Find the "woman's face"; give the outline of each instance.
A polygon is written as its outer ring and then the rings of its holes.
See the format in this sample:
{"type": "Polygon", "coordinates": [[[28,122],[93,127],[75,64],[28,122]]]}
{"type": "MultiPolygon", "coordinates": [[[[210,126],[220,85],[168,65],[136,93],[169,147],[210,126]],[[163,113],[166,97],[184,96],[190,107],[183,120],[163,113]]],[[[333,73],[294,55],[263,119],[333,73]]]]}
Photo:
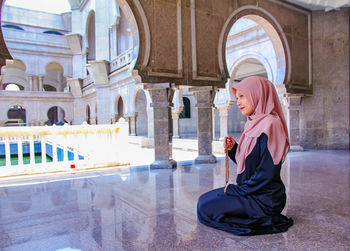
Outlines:
{"type": "Polygon", "coordinates": [[[244,94],[244,93],[238,90],[236,92],[237,105],[241,111],[243,115],[248,116],[250,116],[254,111],[252,104],[250,103],[248,99],[244,94]]]}

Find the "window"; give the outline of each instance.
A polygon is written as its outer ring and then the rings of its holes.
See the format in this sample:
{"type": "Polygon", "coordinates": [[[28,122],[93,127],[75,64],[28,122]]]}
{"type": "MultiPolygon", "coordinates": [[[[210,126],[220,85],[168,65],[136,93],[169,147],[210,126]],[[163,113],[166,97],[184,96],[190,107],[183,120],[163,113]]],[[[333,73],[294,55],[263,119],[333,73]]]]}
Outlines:
{"type": "Polygon", "coordinates": [[[12,25],[2,25],[2,27],[7,28],[19,30],[22,30],[23,32],[24,29],[18,26],[12,25]]]}
{"type": "Polygon", "coordinates": [[[44,31],[43,33],[47,34],[58,35],[62,36],[63,34],[59,32],[55,31],[44,31]]]}
{"type": "Polygon", "coordinates": [[[190,118],[191,116],[191,106],[189,98],[185,97],[183,97],[183,102],[184,106],[182,111],[181,112],[179,116],[179,118],[190,118]]]}

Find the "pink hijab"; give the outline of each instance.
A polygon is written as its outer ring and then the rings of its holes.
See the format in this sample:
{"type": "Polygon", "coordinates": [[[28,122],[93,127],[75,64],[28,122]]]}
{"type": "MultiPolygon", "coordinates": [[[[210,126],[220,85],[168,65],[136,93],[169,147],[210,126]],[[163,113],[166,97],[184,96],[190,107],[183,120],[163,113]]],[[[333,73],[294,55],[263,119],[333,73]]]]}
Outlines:
{"type": "Polygon", "coordinates": [[[245,171],[245,159],[252,151],[259,136],[264,132],[268,137],[268,149],[275,165],[279,164],[281,160],[284,161],[289,149],[289,144],[288,131],[287,127],[278,96],[273,84],[265,78],[256,76],[253,76],[246,78],[234,87],[232,89],[235,96],[237,91],[243,92],[255,110],[248,118],[242,135],[239,142],[236,154],[236,160],[238,168],[236,172],[239,174],[245,171]]]}

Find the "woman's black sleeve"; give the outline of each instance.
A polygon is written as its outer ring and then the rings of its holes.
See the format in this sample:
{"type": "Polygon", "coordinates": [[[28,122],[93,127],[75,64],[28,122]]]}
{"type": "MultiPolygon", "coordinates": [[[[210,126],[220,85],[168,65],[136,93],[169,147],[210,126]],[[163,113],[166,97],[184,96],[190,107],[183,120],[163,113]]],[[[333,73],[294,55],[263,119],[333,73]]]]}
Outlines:
{"type": "Polygon", "coordinates": [[[228,151],[228,154],[231,159],[235,164],[236,162],[235,157],[238,145],[236,142],[235,143],[232,149],[228,151]]]}

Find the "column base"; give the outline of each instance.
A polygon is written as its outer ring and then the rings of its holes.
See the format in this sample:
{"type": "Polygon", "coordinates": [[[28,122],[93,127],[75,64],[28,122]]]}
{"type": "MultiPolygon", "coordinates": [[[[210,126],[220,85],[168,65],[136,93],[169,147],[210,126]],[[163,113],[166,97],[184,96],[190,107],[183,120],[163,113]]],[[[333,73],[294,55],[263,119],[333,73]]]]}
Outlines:
{"type": "Polygon", "coordinates": [[[290,148],[290,152],[299,152],[304,151],[304,148],[302,146],[298,145],[291,145],[290,148]]]}
{"type": "Polygon", "coordinates": [[[170,169],[175,168],[177,167],[177,163],[176,161],[171,159],[172,160],[169,160],[155,161],[150,164],[150,168],[153,169],[170,169]]]}
{"type": "Polygon", "coordinates": [[[195,163],[197,164],[208,163],[216,163],[217,161],[216,162],[216,157],[213,155],[200,155],[195,159],[195,163]]]}

